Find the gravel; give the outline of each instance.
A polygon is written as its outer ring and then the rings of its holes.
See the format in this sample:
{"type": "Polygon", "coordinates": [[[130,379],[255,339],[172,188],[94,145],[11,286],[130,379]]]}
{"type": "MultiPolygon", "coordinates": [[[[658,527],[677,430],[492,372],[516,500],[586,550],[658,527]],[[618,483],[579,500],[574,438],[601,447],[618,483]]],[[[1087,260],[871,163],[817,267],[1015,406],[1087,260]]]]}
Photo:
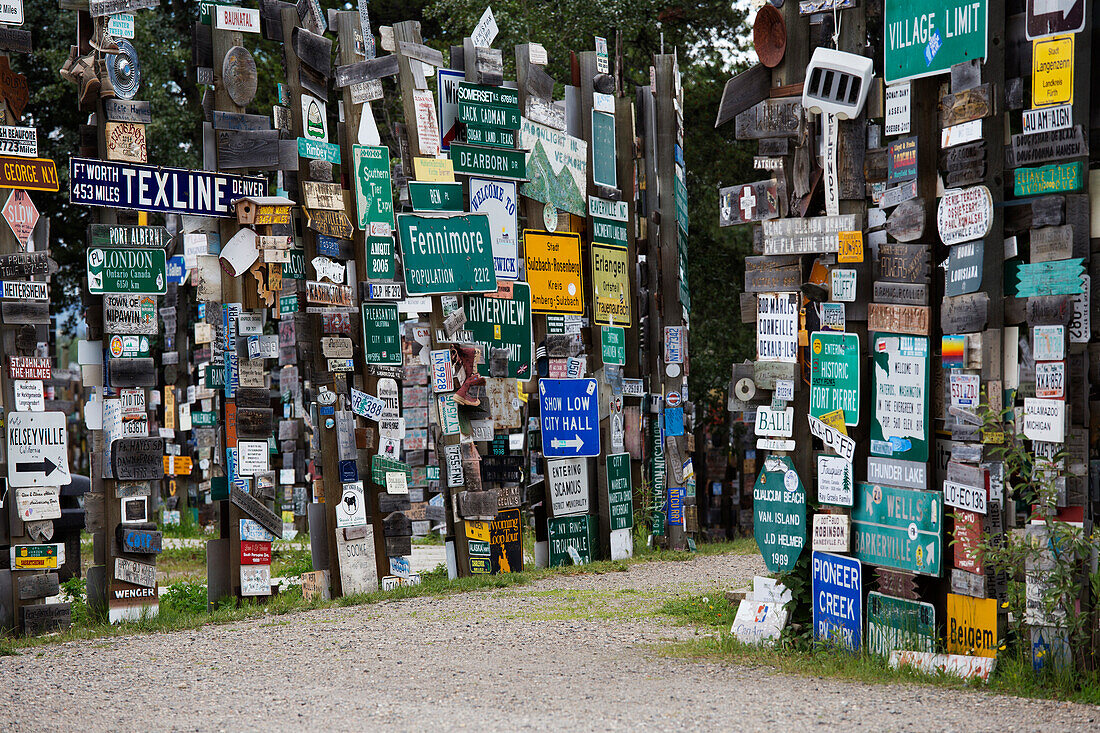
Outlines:
{"type": "Polygon", "coordinates": [[[781,674],[766,668],[669,658],[659,653],[662,642],[692,638],[696,630],[650,613],[669,597],[711,590],[744,588],[763,567],[758,556],[723,555],[686,561],[637,564],[626,572],[555,577],[508,589],[305,612],[191,631],[72,642],[33,649],[0,660],[6,694],[0,696],[0,728],[23,731],[68,729],[283,730],[322,727],[361,729],[554,729],[601,730],[637,729],[834,730],[1096,730],[1100,709],[1088,706],[914,685],[869,685],[781,674]]]}

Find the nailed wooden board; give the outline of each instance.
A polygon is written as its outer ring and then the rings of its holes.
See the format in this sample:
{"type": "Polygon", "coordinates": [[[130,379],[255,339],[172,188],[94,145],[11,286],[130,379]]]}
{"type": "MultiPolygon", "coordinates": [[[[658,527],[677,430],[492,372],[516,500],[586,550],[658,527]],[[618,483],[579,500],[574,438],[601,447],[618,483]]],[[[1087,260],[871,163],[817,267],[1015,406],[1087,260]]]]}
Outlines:
{"type": "Polygon", "coordinates": [[[337,89],[368,81],[397,75],[399,71],[397,56],[393,54],[337,67],[334,85],[337,89]]]}
{"type": "Polygon", "coordinates": [[[945,334],[959,334],[974,333],[984,330],[988,317],[989,295],[983,292],[944,298],[942,302],[941,319],[941,328],[945,334]]]}
{"type": "Polygon", "coordinates": [[[920,283],[930,281],[930,248],[923,244],[884,243],[879,245],[875,265],[874,277],[878,281],[920,283]]]}
{"type": "Polygon", "coordinates": [[[269,130],[217,130],[218,160],[219,169],[279,169],[281,161],[279,131],[269,130]]]}
{"type": "Polygon", "coordinates": [[[116,439],[112,444],[111,457],[113,473],[116,479],[132,481],[158,480],[164,478],[164,442],[162,438],[140,437],[125,437],[116,439]]]}
{"type": "Polygon", "coordinates": [[[757,64],[728,80],[724,86],[715,123],[716,128],[734,119],[737,115],[762,101],[768,97],[772,77],[771,70],[761,64],[757,64]]]}
{"type": "Polygon", "coordinates": [[[740,140],[780,137],[798,137],[801,126],[802,112],[801,98],[766,99],[737,115],[735,123],[735,136],[740,140]]]}
{"type": "Polygon", "coordinates": [[[884,332],[923,335],[928,335],[930,331],[930,307],[925,306],[870,303],[868,307],[868,332],[884,332]]]}
{"type": "Polygon", "coordinates": [[[59,577],[56,572],[40,573],[19,573],[15,574],[15,578],[18,589],[18,596],[20,600],[31,600],[50,597],[59,594],[59,577]]]}
{"type": "Polygon", "coordinates": [[[331,76],[332,41],[303,27],[293,28],[292,37],[293,48],[302,63],[325,79],[331,76]]]}

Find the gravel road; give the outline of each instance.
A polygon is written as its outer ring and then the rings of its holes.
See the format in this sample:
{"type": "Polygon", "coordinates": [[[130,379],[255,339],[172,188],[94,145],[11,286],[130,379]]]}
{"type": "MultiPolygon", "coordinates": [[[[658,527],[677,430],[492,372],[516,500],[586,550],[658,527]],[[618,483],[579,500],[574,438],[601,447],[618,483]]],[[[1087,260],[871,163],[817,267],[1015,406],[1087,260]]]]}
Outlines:
{"type": "Polygon", "coordinates": [[[176,633],[71,642],[0,658],[0,675],[7,690],[0,697],[0,727],[11,730],[287,730],[308,728],[349,729],[505,729],[606,730],[610,729],[783,730],[1097,730],[1100,708],[913,685],[866,685],[782,674],[763,668],[669,658],[658,653],[662,642],[690,638],[696,631],[651,613],[667,598],[715,588],[741,588],[763,569],[758,556],[727,555],[631,566],[628,572],[553,577],[509,589],[306,612],[176,633]]]}

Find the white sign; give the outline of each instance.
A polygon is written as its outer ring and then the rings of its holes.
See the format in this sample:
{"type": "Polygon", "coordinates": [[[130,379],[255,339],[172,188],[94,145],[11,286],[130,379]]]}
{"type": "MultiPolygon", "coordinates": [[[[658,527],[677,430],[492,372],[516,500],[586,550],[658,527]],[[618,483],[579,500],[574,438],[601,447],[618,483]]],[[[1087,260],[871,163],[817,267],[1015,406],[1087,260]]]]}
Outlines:
{"type": "Polygon", "coordinates": [[[963,144],[979,140],[982,136],[982,120],[978,119],[941,129],[941,149],[944,149],[963,144]]]}
{"type": "Polygon", "coordinates": [[[393,495],[405,495],[409,494],[407,475],[404,471],[388,471],[385,476],[386,484],[386,493],[393,495]]]}
{"type": "Polygon", "coordinates": [[[132,13],[120,13],[109,16],[107,26],[107,34],[115,38],[134,39],[136,27],[135,18],[132,13]]]}
{"type": "Polygon", "coordinates": [[[366,505],[363,482],[359,481],[343,484],[342,489],[341,499],[336,508],[337,519],[336,523],[338,528],[361,526],[366,524],[366,505]]]}
{"type": "Polygon", "coordinates": [[[798,331],[799,293],[762,293],[757,296],[758,303],[757,326],[757,359],[761,361],[772,361],[798,363],[798,331]]]}
{"type": "Polygon", "coordinates": [[[940,200],[937,211],[937,223],[940,236],[945,245],[951,245],[982,238],[988,234],[993,222],[993,206],[991,194],[987,187],[981,185],[968,188],[947,190],[940,200]]]}
{"type": "MultiPolygon", "coordinates": [[[[926,443],[928,439],[928,425],[926,385],[929,379],[929,341],[925,336],[876,336],[874,347],[876,356],[874,362],[875,406],[874,418],[882,430],[882,442],[891,442],[892,438],[911,438],[926,443]],[[882,363],[880,354],[886,354],[886,369],[882,363]]],[[[872,440],[872,452],[881,453],[875,447],[872,440]]]]}
{"type": "Polygon", "coordinates": [[[148,588],[154,588],[156,584],[156,566],[151,564],[135,562],[121,557],[115,557],[114,579],[148,588]]]}
{"type": "Polygon", "coordinates": [[[741,642],[751,644],[760,644],[764,642],[778,640],[787,619],[787,612],[782,603],[751,600],[741,600],[731,628],[731,634],[741,642]]]}
{"type": "MultiPolygon", "coordinates": [[[[38,153],[37,138],[37,128],[9,126],[0,126],[0,153],[11,154],[24,157],[37,157],[38,153]]],[[[10,0],[0,0],[0,8],[4,7],[10,0]]]]}
{"type": "Polygon", "coordinates": [[[910,114],[911,86],[910,82],[906,82],[887,86],[885,96],[885,125],[884,134],[888,136],[906,134],[910,132],[910,114]]]}
{"type": "Polygon", "coordinates": [[[1065,393],[1065,363],[1061,361],[1041,362],[1035,364],[1035,392],[1037,398],[1063,398],[1065,393]]]}
{"type": "Polygon", "coordinates": [[[240,540],[272,542],[275,536],[253,519],[241,518],[239,524],[240,540]]]}
{"type": "Polygon", "coordinates": [[[1025,135],[1048,132],[1071,128],[1073,124],[1072,106],[1067,104],[1057,106],[1025,110],[1022,113],[1023,124],[1021,132],[1025,135]]]}
{"type": "Polygon", "coordinates": [[[7,457],[9,486],[16,487],[49,485],[54,486],[65,485],[71,482],[68,459],[67,416],[61,412],[8,412],[7,417],[7,457]]]}
{"type": "Polygon", "coordinates": [[[327,121],[327,106],[326,102],[308,94],[302,94],[301,99],[302,131],[302,136],[308,139],[321,142],[327,142],[328,138],[327,121]]]}
{"type": "Polygon", "coordinates": [[[262,596],[271,594],[271,580],[270,565],[240,565],[241,596],[262,596]]]}
{"type": "Polygon", "coordinates": [[[1030,440],[1057,443],[1063,443],[1065,439],[1065,417],[1064,413],[1065,401],[1036,398],[1024,398],[1023,434],[1030,440]]]}
{"type": "Polygon", "coordinates": [[[352,404],[352,411],[356,414],[376,421],[381,418],[386,407],[386,402],[382,399],[350,387],[350,392],[352,404]]]}
{"type": "Polygon", "coordinates": [[[261,440],[238,440],[238,460],[237,473],[242,476],[254,476],[261,473],[265,473],[270,470],[269,459],[269,446],[267,441],[261,440]]]}
{"type": "Polygon", "coordinates": [[[816,551],[848,553],[850,545],[850,522],[848,516],[840,514],[826,514],[820,513],[813,516],[813,526],[812,549],[816,551]]]}
{"type": "Polygon", "coordinates": [[[1061,325],[1034,326],[1032,343],[1033,359],[1037,361],[1058,361],[1064,359],[1065,349],[1065,326],[1061,325]]]}
{"type": "Polygon", "coordinates": [[[2,0],[0,3],[0,23],[8,25],[13,25],[18,26],[24,24],[24,17],[23,0],[2,0]]]}
{"type": "Polygon", "coordinates": [[[766,406],[758,406],[756,413],[755,432],[756,436],[793,437],[793,430],[794,410],[792,406],[781,410],[775,410],[766,406]]]}
{"type": "Polygon", "coordinates": [[[794,400],[794,381],[785,379],[775,379],[775,388],[773,394],[775,399],[789,402],[794,400]]]}
{"type": "Polygon", "coordinates": [[[588,513],[589,508],[589,492],[587,466],[587,459],[583,458],[547,460],[548,497],[550,501],[550,515],[555,517],[588,513]]]}
{"type": "Polygon", "coordinates": [[[252,33],[260,33],[260,11],[256,9],[243,8],[238,6],[218,5],[216,9],[216,29],[252,33]]]}
{"type": "Polygon", "coordinates": [[[854,474],[851,462],[843,457],[828,455],[817,455],[817,472],[818,500],[822,503],[843,506],[852,506],[854,501],[854,474]]]}
{"type": "Polygon", "coordinates": [[[943,485],[944,501],[946,505],[985,515],[987,512],[987,495],[985,489],[945,480],[943,485]]]}
{"type": "Polygon", "coordinates": [[[38,380],[13,380],[15,403],[16,410],[23,412],[42,412],[45,408],[43,382],[38,380]]]}
{"type": "Polygon", "coordinates": [[[61,509],[59,499],[59,487],[43,486],[45,487],[23,487],[15,488],[15,505],[19,518],[25,522],[57,519],[61,518],[61,509]]]}
{"type": "Polygon", "coordinates": [[[516,185],[515,181],[491,180],[472,177],[469,180],[469,212],[487,214],[492,238],[494,268],[497,279],[517,280],[519,276],[518,259],[517,202],[516,185]]]}
{"type": "Polygon", "coordinates": [[[475,47],[490,47],[498,33],[498,27],[491,9],[491,7],[487,6],[470,37],[475,47]]]}
{"type": "Polygon", "coordinates": [[[416,126],[419,144],[419,155],[434,156],[440,152],[440,134],[433,95],[430,90],[413,90],[413,100],[416,126]]]}
{"type": "Polygon", "coordinates": [[[1090,274],[1081,275],[1082,285],[1082,292],[1073,295],[1073,314],[1069,326],[1069,338],[1071,343],[1086,343],[1090,340],[1091,330],[1090,299],[1091,283],[1090,274]]]}
{"type": "Polygon", "coordinates": [[[853,458],[855,449],[855,441],[812,415],[807,415],[811,432],[816,437],[822,440],[826,447],[831,448],[847,461],[851,462],[853,458]]]}
{"type": "Polygon", "coordinates": [[[830,273],[831,292],[832,300],[843,302],[854,302],[856,297],[857,271],[850,269],[833,269],[830,273]]]}
{"type": "Polygon", "coordinates": [[[449,349],[430,351],[430,362],[433,391],[437,393],[450,392],[453,388],[454,379],[453,366],[451,360],[451,354],[449,349]]]}
{"type": "Polygon", "coordinates": [[[950,374],[950,383],[951,405],[958,407],[977,407],[979,400],[980,376],[973,374],[950,374]]]}

